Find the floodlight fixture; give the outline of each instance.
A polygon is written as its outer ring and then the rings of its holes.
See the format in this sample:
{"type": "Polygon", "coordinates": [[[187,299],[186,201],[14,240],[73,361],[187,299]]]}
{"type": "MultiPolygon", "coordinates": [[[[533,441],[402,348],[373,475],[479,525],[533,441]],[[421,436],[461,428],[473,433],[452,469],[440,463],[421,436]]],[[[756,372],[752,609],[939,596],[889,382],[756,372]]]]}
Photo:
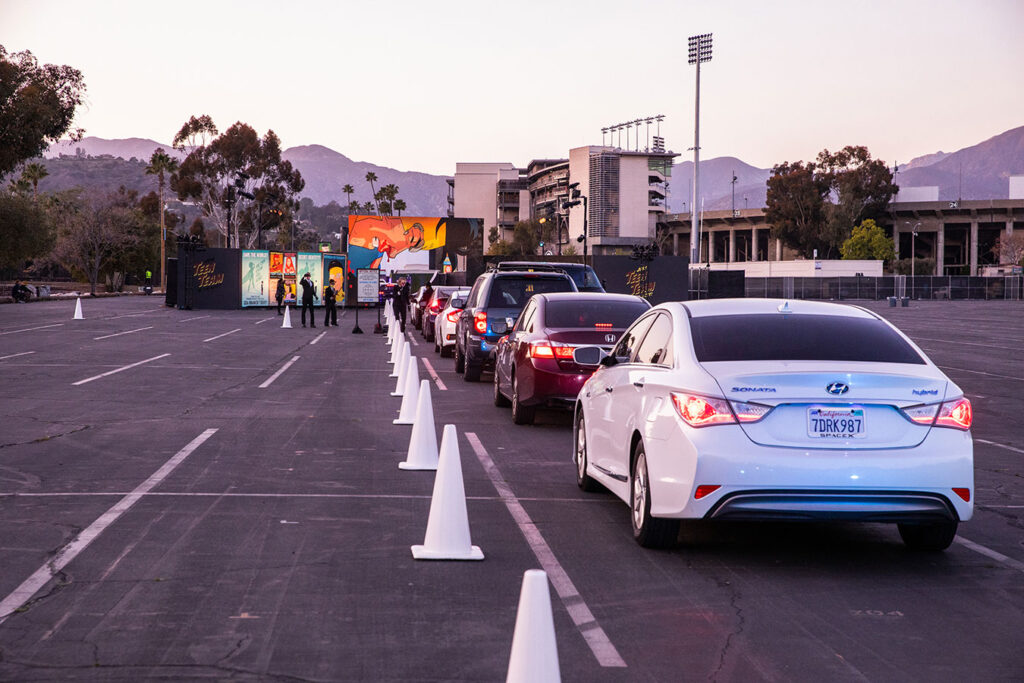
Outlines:
{"type": "Polygon", "coordinates": [[[699,204],[699,153],[700,149],[699,140],[700,100],[700,64],[712,60],[712,33],[707,33],[688,37],[689,58],[688,63],[696,66],[695,123],[694,161],[693,170],[694,174],[691,210],[691,263],[698,263],[700,259],[700,226],[697,208],[699,204]]]}
{"type": "Polygon", "coordinates": [[[710,61],[712,57],[712,34],[708,33],[688,37],[688,64],[695,64],[710,61]]]}

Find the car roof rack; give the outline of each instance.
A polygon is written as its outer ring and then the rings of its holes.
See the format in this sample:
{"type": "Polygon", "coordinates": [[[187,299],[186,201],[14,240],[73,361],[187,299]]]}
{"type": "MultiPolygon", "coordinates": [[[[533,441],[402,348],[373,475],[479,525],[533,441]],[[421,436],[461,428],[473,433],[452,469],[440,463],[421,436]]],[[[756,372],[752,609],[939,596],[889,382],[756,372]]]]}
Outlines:
{"type": "Polygon", "coordinates": [[[488,271],[514,271],[529,272],[534,271],[568,273],[566,269],[560,265],[538,262],[507,261],[509,262],[490,263],[488,267],[488,271]]]}

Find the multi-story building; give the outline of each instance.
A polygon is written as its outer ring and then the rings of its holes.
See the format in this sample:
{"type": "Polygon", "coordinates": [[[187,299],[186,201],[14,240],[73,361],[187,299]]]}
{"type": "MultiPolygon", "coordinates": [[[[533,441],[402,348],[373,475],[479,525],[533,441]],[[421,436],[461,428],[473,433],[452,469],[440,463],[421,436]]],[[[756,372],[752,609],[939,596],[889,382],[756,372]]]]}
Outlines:
{"type": "Polygon", "coordinates": [[[450,215],[482,219],[484,223],[484,246],[485,252],[490,244],[489,233],[491,227],[497,227],[499,239],[506,238],[518,220],[527,218],[530,204],[526,172],[509,163],[467,163],[461,162],[456,164],[456,173],[450,184],[449,198],[450,215]],[[520,207],[525,207],[527,211],[521,212],[520,207]]]}

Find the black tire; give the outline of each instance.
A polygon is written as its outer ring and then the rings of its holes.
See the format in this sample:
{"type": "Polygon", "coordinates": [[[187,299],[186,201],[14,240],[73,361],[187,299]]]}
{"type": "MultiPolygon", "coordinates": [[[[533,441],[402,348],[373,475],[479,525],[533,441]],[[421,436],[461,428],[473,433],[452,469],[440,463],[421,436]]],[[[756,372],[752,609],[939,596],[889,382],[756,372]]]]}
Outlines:
{"type": "Polygon", "coordinates": [[[586,473],[588,461],[584,415],[580,409],[577,413],[574,423],[574,460],[576,464],[576,476],[578,488],[586,492],[596,492],[604,487],[586,473]]]}
{"type": "Polygon", "coordinates": [[[535,415],[535,406],[524,406],[519,400],[518,383],[517,376],[513,373],[512,384],[512,398],[511,402],[512,408],[512,418],[514,423],[518,425],[529,425],[534,423],[535,415]]]}
{"type": "Polygon", "coordinates": [[[482,372],[482,362],[478,362],[474,363],[467,358],[463,361],[465,366],[463,379],[467,382],[479,382],[482,372]]]}
{"type": "Polygon", "coordinates": [[[496,367],[494,374],[493,390],[494,394],[494,405],[498,407],[507,407],[511,405],[509,399],[502,394],[499,387],[499,374],[496,367]]]}
{"type": "Polygon", "coordinates": [[[458,374],[462,374],[465,369],[465,359],[460,350],[457,341],[454,346],[454,352],[455,372],[458,374]]]}
{"type": "Polygon", "coordinates": [[[634,464],[630,487],[630,515],[634,538],[641,547],[656,549],[667,548],[675,545],[679,532],[679,521],[674,519],[652,518],[650,511],[650,490],[645,451],[642,441],[639,441],[634,450],[634,464]]]}
{"type": "Polygon", "coordinates": [[[440,355],[442,358],[446,358],[450,357],[454,354],[454,350],[453,346],[441,346],[439,350],[440,355]]]}
{"type": "Polygon", "coordinates": [[[921,524],[901,523],[897,525],[901,538],[908,549],[923,551],[942,551],[947,549],[953,541],[957,532],[958,522],[954,521],[921,524]]]}
{"type": "Polygon", "coordinates": [[[434,352],[437,354],[441,354],[441,347],[439,342],[435,334],[433,342],[434,342],[434,352]]]}

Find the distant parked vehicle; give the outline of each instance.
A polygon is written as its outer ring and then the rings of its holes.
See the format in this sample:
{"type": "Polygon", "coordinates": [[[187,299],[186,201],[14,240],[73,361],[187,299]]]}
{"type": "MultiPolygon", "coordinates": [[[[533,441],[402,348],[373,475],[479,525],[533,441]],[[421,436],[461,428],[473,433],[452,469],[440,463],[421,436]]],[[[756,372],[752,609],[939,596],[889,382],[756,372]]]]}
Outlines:
{"type": "Polygon", "coordinates": [[[572,409],[580,389],[594,368],[581,366],[573,360],[573,349],[583,345],[595,345],[610,352],[622,332],[651,306],[645,299],[630,294],[580,293],[538,294],[530,300],[510,332],[499,341],[494,376],[494,401],[497,406],[511,406],[513,421],[517,424],[531,424],[537,407],[572,409]]]}
{"type": "Polygon", "coordinates": [[[443,357],[452,356],[455,345],[455,336],[456,324],[467,299],[471,289],[459,288],[452,292],[446,303],[435,319],[434,332],[434,343],[435,351],[443,357]]]}
{"type": "Polygon", "coordinates": [[[497,265],[497,270],[513,270],[530,272],[551,271],[562,271],[569,275],[573,280],[579,292],[605,292],[605,289],[591,266],[572,262],[503,261],[497,265]]]}
{"type": "Polygon", "coordinates": [[[421,324],[420,326],[423,338],[429,342],[434,341],[436,318],[447,303],[452,292],[456,291],[460,288],[456,286],[435,286],[421,314],[421,324]]]}

